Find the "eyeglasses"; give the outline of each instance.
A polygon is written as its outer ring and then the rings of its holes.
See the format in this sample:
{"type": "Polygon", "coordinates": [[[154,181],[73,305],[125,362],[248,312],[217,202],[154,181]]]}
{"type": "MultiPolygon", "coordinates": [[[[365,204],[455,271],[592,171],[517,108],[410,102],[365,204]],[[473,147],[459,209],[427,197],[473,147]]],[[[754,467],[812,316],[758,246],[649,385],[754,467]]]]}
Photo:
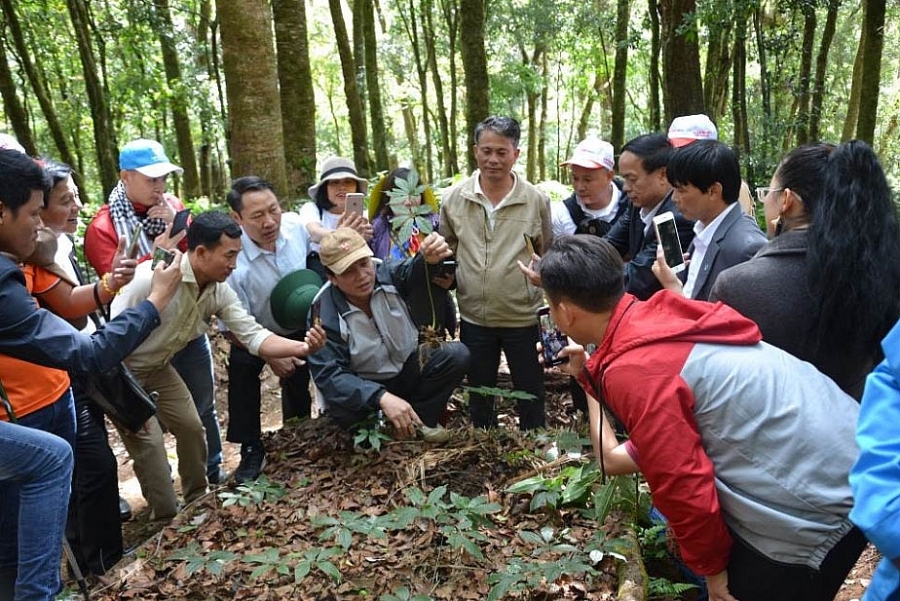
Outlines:
{"type": "Polygon", "coordinates": [[[784,191],[786,189],[784,188],[760,187],[756,187],[756,195],[759,202],[763,203],[766,197],[771,193],[784,191]]]}

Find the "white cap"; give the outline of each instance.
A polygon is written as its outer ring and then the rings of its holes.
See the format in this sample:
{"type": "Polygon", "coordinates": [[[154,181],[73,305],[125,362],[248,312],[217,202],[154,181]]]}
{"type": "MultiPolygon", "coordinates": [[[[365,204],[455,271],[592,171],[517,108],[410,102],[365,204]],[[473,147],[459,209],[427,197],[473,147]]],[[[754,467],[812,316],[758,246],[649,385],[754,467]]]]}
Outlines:
{"type": "Polygon", "coordinates": [[[15,137],[11,135],[4,133],[0,133],[0,149],[4,149],[13,150],[26,154],[25,150],[15,137]]]}
{"type": "Polygon", "coordinates": [[[595,137],[582,140],[576,147],[571,158],[561,164],[564,165],[575,165],[590,169],[604,168],[609,170],[613,170],[615,165],[614,156],[614,149],[612,144],[595,137]]]}
{"type": "Polygon", "coordinates": [[[676,147],[680,147],[697,140],[716,140],[718,136],[716,127],[708,116],[704,114],[699,114],[695,115],[681,116],[673,120],[668,131],[668,138],[672,145],[676,147]]]}

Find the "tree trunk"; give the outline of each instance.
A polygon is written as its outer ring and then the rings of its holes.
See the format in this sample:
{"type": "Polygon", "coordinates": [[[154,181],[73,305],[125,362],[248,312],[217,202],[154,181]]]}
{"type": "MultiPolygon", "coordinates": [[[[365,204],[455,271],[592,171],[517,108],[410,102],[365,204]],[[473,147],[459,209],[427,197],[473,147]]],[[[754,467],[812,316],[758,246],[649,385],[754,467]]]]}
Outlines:
{"type": "Polygon", "coordinates": [[[470,173],[477,167],[474,154],[474,130],[477,124],[489,115],[489,81],[484,41],[485,31],[485,0],[460,0],[460,46],[463,63],[465,88],[467,97],[466,108],[467,143],[467,160],[470,173]]]}
{"type": "Polygon", "coordinates": [[[200,196],[200,184],[188,110],[188,100],[184,87],[179,60],[173,33],[175,29],[172,21],[168,0],[153,0],[156,20],[155,27],[160,43],[165,72],[170,92],[170,103],[179,154],[178,161],[183,170],[183,186],[185,197],[196,198],[200,196]]]}
{"type": "Polygon", "coordinates": [[[804,18],[804,29],[801,50],[801,60],[799,76],[799,90],[797,94],[798,111],[797,116],[797,145],[803,145],[809,141],[810,86],[812,70],[812,58],[817,21],[815,6],[804,2],[801,7],[804,18]]]}
{"type": "Polygon", "coordinates": [[[731,56],[733,21],[733,12],[723,5],[713,22],[707,24],[710,31],[706,58],[705,75],[703,79],[704,101],[707,114],[716,124],[726,112],[730,71],[734,63],[731,56]]]}
{"type": "Polygon", "coordinates": [[[268,0],[216,0],[221,27],[222,53],[229,111],[231,173],[234,178],[249,175],[257,175],[271,182],[277,190],[287,190],[287,184],[280,98],[278,88],[278,78],[272,30],[272,14],[268,0]]]}
{"type": "Polygon", "coordinates": [[[825,81],[828,62],[829,50],[834,39],[836,28],[837,14],[842,0],[829,0],[826,20],[816,60],[816,70],[812,93],[809,122],[809,139],[815,141],[820,139],[820,123],[825,87],[825,81]]]}
{"type": "Polygon", "coordinates": [[[437,119],[440,131],[441,161],[441,174],[448,178],[455,170],[455,141],[451,140],[446,106],[444,100],[444,91],[442,81],[437,62],[437,51],[435,46],[436,34],[433,23],[431,6],[424,10],[423,30],[426,43],[428,62],[435,91],[435,98],[437,114],[437,119]]]}
{"type": "Polygon", "coordinates": [[[739,26],[735,29],[735,42],[732,60],[733,74],[732,79],[731,104],[734,133],[733,147],[738,155],[739,160],[744,159],[745,172],[749,181],[755,181],[755,173],[748,171],[751,167],[746,159],[750,158],[750,143],[748,119],[746,96],[746,60],[747,30],[739,24],[746,22],[748,16],[737,13],[736,19],[739,26]]]}
{"type": "Polygon", "coordinates": [[[458,109],[456,53],[459,30],[459,14],[457,8],[456,0],[439,0],[447,27],[447,36],[450,76],[450,110],[448,144],[449,155],[448,164],[449,169],[444,175],[449,178],[459,172],[459,159],[457,154],[458,132],[457,116],[458,109]]]}
{"type": "MultiPolygon", "coordinates": [[[[32,60],[23,35],[19,21],[11,0],[2,0],[0,3],[21,64],[38,101],[57,149],[58,157],[65,163],[73,167],[78,166],[70,149],[65,134],[64,129],[60,122],[52,102],[51,96],[32,60]]],[[[87,203],[87,195],[81,172],[74,172],[73,178],[81,191],[82,199],[87,203]]],[[[28,133],[20,137],[20,143],[24,140],[33,147],[35,145],[28,127],[28,133]]],[[[0,57],[4,62],[4,69],[8,70],[8,65],[4,57],[0,57]]],[[[13,113],[17,113],[16,106],[9,106],[13,113]]],[[[24,109],[19,104],[22,118],[25,114],[24,109]]],[[[18,119],[19,115],[14,116],[10,114],[10,120],[18,119]]],[[[27,150],[28,146],[23,143],[27,150]]]]}
{"type": "MultiPolygon", "coordinates": [[[[433,160],[431,140],[431,127],[429,115],[429,98],[427,90],[428,59],[422,55],[422,47],[419,37],[418,23],[419,19],[417,15],[414,0],[407,0],[408,13],[403,13],[402,9],[398,12],[403,23],[412,52],[418,80],[420,96],[420,102],[422,109],[422,123],[424,131],[425,146],[424,171],[420,168],[419,173],[424,174],[426,181],[433,181],[433,160]]],[[[421,164],[423,157],[415,156],[413,158],[417,165],[421,164]]]]}
{"type": "Polygon", "coordinates": [[[696,0],[662,0],[660,4],[662,8],[663,54],[663,93],[666,121],[670,122],[676,116],[705,112],[702,83],[700,71],[698,36],[696,24],[692,21],[696,8],[696,0]]]}
{"type": "Polygon", "coordinates": [[[860,108],[863,59],[866,42],[866,30],[863,26],[860,33],[860,39],[854,61],[852,74],[850,96],[848,100],[847,113],[842,130],[841,141],[844,142],[849,140],[854,137],[860,108]]]}
{"type": "Polygon", "coordinates": [[[365,124],[361,98],[356,78],[355,62],[351,51],[351,47],[341,7],[341,0],[328,0],[335,36],[335,40],[339,52],[344,83],[344,89],[349,116],[354,161],[358,172],[363,177],[367,177],[369,173],[365,124]]]}
{"type": "Polygon", "coordinates": [[[308,187],[316,182],[316,107],[309,51],[307,23],[304,0],[274,0],[272,4],[276,39],[278,76],[288,185],[286,199],[297,200],[306,199],[308,187]]]}
{"type": "Polygon", "coordinates": [[[84,0],[67,0],[67,5],[74,30],[93,122],[94,142],[100,179],[105,195],[115,187],[119,179],[117,146],[112,125],[112,120],[103,85],[97,71],[93,50],[92,34],[84,0]]]}
{"type": "Polygon", "coordinates": [[[17,94],[17,86],[10,69],[3,36],[4,32],[0,29],[0,96],[2,96],[5,116],[11,125],[16,138],[30,156],[36,156],[38,152],[30,125],[27,113],[17,94]]]}
{"type": "MultiPolygon", "coordinates": [[[[351,44],[353,51],[353,61],[356,74],[356,79],[362,111],[362,125],[368,133],[367,116],[368,93],[365,57],[364,16],[366,0],[354,0],[350,3],[352,20],[351,24],[352,28],[351,44]]],[[[372,162],[368,152],[368,142],[367,144],[367,165],[372,162]]]]}
{"type": "Polygon", "coordinates": [[[614,72],[612,84],[612,97],[611,142],[615,149],[621,149],[625,142],[624,138],[625,124],[625,103],[627,91],[626,86],[628,55],[628,39],[630,16],[630,0],[617,0],[617,14],[615,36],[616,50],[614,72]]]}
{"type": "Polygon", "coordinates": [[[660,96],[661,83],[660,78],[661,39],[660,24],[660,8],[658,0],[648,0],[651,29],[651,48],[649,69],[650,99],[650,117],[649,130],[654,131],[662,131],[662,120],[660,96]]]}
{"type": "Polygon", "coordinates": [[[541,110],[537,132],[538,150],[539,177],[538,181],[546,181],[546,132],[547,120],[548,98],[548,72],[549,68],[548,61],[547,52],[544,52],[542,56],[541,80],[546,83],[542,86],[540,99],[541,101],[541,110]]]}
{"type": "Polygon", "coordinates": [[[863,58],[860,91],[860,102],[856,133],[856,138],[873,145],[876,123],[880,82],[882,53],[884,40],[884,32],[886,0],[866,0],[864,26],[866,43],[863,58]]]}
{"type": "Polygon", "coordinates": [[[367,84],[373,143],[375,154],[375,171],[388,170],[390,166],[388,150],[388,140],[389,134],[385,119],[380,87],[380,81],[377,57],[377,40],[374,13],[374,0],[355,0],[364,4],[363,17],[363,31],[365,51],[365,71],[367,84]]]}

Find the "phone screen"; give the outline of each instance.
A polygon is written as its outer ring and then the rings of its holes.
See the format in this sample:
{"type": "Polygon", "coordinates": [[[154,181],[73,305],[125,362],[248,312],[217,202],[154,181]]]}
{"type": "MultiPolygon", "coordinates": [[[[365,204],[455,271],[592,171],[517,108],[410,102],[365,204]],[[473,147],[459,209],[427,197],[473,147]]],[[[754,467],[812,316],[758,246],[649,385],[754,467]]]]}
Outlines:
{"type": "Polygon", "coordinates": [[[190,215],[190,209],[184,209],[177,212],[174,217],[169,237],[174,237],[186,228],[188,219],[190,215]]]}
{"type": "Polygon", "coordinates": [[[662,247],[665,260],[668,266],[673,268],[684,265],[684,260],[683,253],[674,219],[667,219],[654,222],[659,243],[662,247]]]}
{"type": "Polygon", "coordinates": [[[136,258],[139,246],[138,242],[142,231],[142,225],[140,222],[134,229],[131,234],[130,244],[128,248],[126,256],[132,259],[136,258]]]}
{"type": "Polygon", "coordinates": [[[559,352],[568,345],[568,340],[565,334],[561,332],[553,321],[549,311],[549,307],[544,306],[538,310],[538,315],[543,358],[543,363],[545,367],[555,366],[568,362],[569,357],[558,357],[559,352]]]}
{"type": "Polygon", "coordinates": [[[159,262],[164,262],[167,267],[171,264],[174,259],[174,253],[161,247],[157,247],[154,252],[152,259],[151,268],[155,269],[159,262]]]}
{"type": "Polygon", "coordinates": [[[363,203],[364,195],[361,193],[348,193],[346,196],[346,211],[352,213],[362,214],[363,210],[363,203]]]}

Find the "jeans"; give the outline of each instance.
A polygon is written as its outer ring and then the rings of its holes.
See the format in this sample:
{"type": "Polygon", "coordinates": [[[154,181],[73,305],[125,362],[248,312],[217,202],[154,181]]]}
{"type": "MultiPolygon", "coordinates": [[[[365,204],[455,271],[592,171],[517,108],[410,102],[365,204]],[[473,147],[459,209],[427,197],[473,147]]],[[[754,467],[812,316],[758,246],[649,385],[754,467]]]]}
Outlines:
{"type": "MultiPolygon", "coordinates": [[[[425,425],[431,427],[436,426],[443,415],[449,398],[453,391],[461,382],[469,367],[470,361],[470,353],[464,345],[458,342],[447,342],[436,348],[420,370],[418,350],[414,351],[406,361],[400,373],[383,383],[386,390],[406,400],[412,407],[425,425]]],[[[366,412],[348,411],[337,405],[328,405],[328,415],[344,429],[352,429],[354,425],[370,417],[366,412]]]]}
{"type": "Polygon", "coordinates": [[[85,393],[78,376],[72,376],[72,388],[75,399],[77,429],[74,448],[75,463],[66,534],[82,572],[102,575],[121,558],[123,551],[116,458],[109,446],[103,412],[85,393]]]}
{"type": "MultiPolygon", "coordinates": [[[[227,440],[233,443],[249,444],[258,443],[261,437],[261,394],[259,377],[265,365],[265,361],[237,345],[232,344],[228,363],[228,396],[229,418],[227,440]]],[[[310,375],[308,365],[303,364],[289,377],[280,379],[281,393],[282,421],[286,422],[293,417],[310,417],[311,399],[309,388],[310,375]]]]}
{"type": "Polygon", "coordinates": [[[3,566],[0,572],[0,598],[8,598],[14,581],[16,601],[53,600],[59,587],[60,557],[73,465],[72,449],[69,443],[59,437],[40,430],[0,421],[0,495],[3,513],[12,508],[10,493],[14,490],[15,508],[13,530],[4,524],[2,528],[3,540],[12,542],[13,551],[17,545],[17,562],[3,566]]]}
{"type": "MultiPolygon", "coordinates": [[[[505,353],[514,389],[535,395],[533,400],[518,400],[519,426],[522,431],[545,426],[545,403],[543,371],[538,361],[536,345],[539,339],[538,325],[510,328],[479,326],[462,320],[460,327],[460,339],[470,350],[472,359],[468,377],[469,385],[475,387],[496,387],[501,350],[505,353]]],[[[495,400],[492,396],[470,393],[470,416],[474,427],[489,428],[497,426],[495,400]]]]}
{"type": "Polygon", "coordinates": [[[215,405],[215,394],[214,373],[210,347],[207,335],[203,334],[192,341],[174,356],[171,362],[189,390],[205,430],[207,449],[207,476],[216,474],[222,461],[222,443],[215,405]]]}

